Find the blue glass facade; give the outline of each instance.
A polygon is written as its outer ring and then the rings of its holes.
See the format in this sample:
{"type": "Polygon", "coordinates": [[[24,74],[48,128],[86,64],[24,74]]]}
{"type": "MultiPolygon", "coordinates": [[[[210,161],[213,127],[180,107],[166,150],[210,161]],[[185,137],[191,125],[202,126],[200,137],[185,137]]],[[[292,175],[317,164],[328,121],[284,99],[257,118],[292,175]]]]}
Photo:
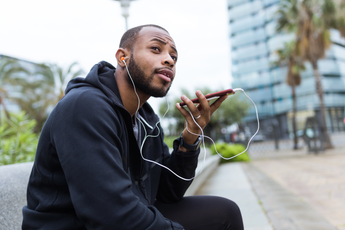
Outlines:
{"type": "MultiPolygon", "coordinates": [[[[270,136],[265,130],[265,126],[278,121],[279,125],[280,133],[283,137],[287,137],[291,131],[291,126],[289,123],[288,115],[292,110],[292,104],[291,89],[286,83],[286,78],[287,68],[275,66],[272,64],[277,58],[275,51],[283,47],[284,43],[293,39],[294,34],[277,34],[275,29],[276,27],[275,14],[278,8],[279,0],[228,0],[228,9],[230,32],[232,66],[233,88],[243,88],[246,92],[256,103],[263,126],[263,132],[270,136]]],[[[324,93],[324,99],[327,110],[326,118],[328,128],[332,131],[345,130],[341,117],[343,116],[345,103],[345,39],[341,38],[337,31],[331,31],[332,40],[335,42],[327,52],[325,59],[318,61],[319,70],[322,77],[322,82],[324,93]],[[341,121],[334,124],[333,120],[341,121]],[[336,118],[332,117],[335,113],[336,118]]],[[[319,100],[316,91],[312,67],[309,63],[306,63],[306,69],[302,74],[302,84],[296,88],[297,100],[297,108],[300,112],[311,110],[318,114],[319,104],[319,100]]],[[[255,111],[253,107],[245,120],[249,127],[253,126],[253,130],[256,123],[255,111]]]]}

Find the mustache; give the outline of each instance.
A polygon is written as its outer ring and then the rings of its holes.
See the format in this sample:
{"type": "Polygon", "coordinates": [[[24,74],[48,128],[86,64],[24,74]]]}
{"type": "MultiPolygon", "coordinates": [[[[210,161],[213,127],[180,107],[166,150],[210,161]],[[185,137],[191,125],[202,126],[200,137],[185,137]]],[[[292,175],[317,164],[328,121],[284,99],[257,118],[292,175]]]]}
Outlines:
{"type": "Polygon", "coordinates": [[[162,70],[167,70],[165,69],[172,71],[173,71],[172,68],[166,67],[162,67],[160,68],[155,68],[155,72],[158,72],[162,70]]]}

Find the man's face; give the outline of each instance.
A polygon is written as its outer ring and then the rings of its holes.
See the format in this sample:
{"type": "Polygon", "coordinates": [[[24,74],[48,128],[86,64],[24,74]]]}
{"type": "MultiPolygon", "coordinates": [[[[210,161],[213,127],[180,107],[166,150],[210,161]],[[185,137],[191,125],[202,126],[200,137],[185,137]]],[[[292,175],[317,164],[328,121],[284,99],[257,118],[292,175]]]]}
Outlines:
{"type": "Polygon", "coordinates": [[[166,95],[175,76],[175,66],[177,59],[177,51],[173,40],[167,32],[155,27],[144,27],[139,33],[135,44],[134,44],[129,62],[128,68],[137,89],[149,96],[158,97],[162,97],[166,95]]]}

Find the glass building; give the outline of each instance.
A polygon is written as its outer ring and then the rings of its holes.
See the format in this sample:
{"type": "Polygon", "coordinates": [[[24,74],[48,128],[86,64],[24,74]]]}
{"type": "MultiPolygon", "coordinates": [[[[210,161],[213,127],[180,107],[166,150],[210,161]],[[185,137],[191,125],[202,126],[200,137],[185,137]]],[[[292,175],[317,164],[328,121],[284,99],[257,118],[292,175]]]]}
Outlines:
{"type": "MultiPolygon", "coordinates": [[[[274,66],[273,62],[277,59],[276,50],[283,48],[285,42],[292,41],[294,34],[279,34],[275,31],[276,26],[275,13],[278,8],[279,0],[228,0],[228,14],[230,30],[233,88],[243,88],[249,96],[253,99],[257,106],[260,118],[261,130],[265,136],[271,138],[275,135],[273,130],[278,130],[279,138],[288,138],[292,131],[291,117],[292,107],[292,96],[291,89],[286,83],[287,68],[274,66]]],[[[330,132],[345,131],[344,118],[345,94],[345,39],[341,38],[338,31],[331,31],[333,44],[326,54],[326,58],[318,62],[319,70],[322,77],[322,82],[324,93],[324,100],[326,108],[326,123],[330,132]]],[[[296,87],[297,117],[297,125],[299,130],[303,130],[307,116],[319,116],[319,101],[316,90],[312,67],[306,62],[306,70],[301,74],[302,80],[301,85],[296,87]]],[[[255,131],[257,126],[254,107],[252,108],[245,120],[251,131],[255,131]]]]}

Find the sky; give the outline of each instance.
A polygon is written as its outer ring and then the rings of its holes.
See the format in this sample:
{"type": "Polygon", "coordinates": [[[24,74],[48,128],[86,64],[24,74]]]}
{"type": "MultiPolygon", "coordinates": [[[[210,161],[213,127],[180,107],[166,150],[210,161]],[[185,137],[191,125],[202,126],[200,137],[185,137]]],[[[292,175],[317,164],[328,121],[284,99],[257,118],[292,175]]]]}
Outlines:
{"type": "MultiPolygon", "coordinates": [[[[85,72],[89,71],[93,65],[103,60],[116,66],[115,53],[122,35],[125,31],[125,21],[121,14],[120,2],[110,0],[0,0],[0,54],[6,55],[38,63],[55,63],[65,67],[77,61],[85,72]]],[[[190,92],[194,92],[198,89],[208,87],[214,90],[230,89],[231,81],[230,46],[227,7],[227,0],[136,0],[131,2],[128,21],[129,28],[145,24],[157,24],[167,29],[174,40],[179,53],[179,59],[176,66],[177,70],[174,81],[167,98],[173,98],[181,95],[181,88],[185,88],[190,92]]],[[[149,102],[156,110],[163,99],[150,98],[149,102]]]]}

